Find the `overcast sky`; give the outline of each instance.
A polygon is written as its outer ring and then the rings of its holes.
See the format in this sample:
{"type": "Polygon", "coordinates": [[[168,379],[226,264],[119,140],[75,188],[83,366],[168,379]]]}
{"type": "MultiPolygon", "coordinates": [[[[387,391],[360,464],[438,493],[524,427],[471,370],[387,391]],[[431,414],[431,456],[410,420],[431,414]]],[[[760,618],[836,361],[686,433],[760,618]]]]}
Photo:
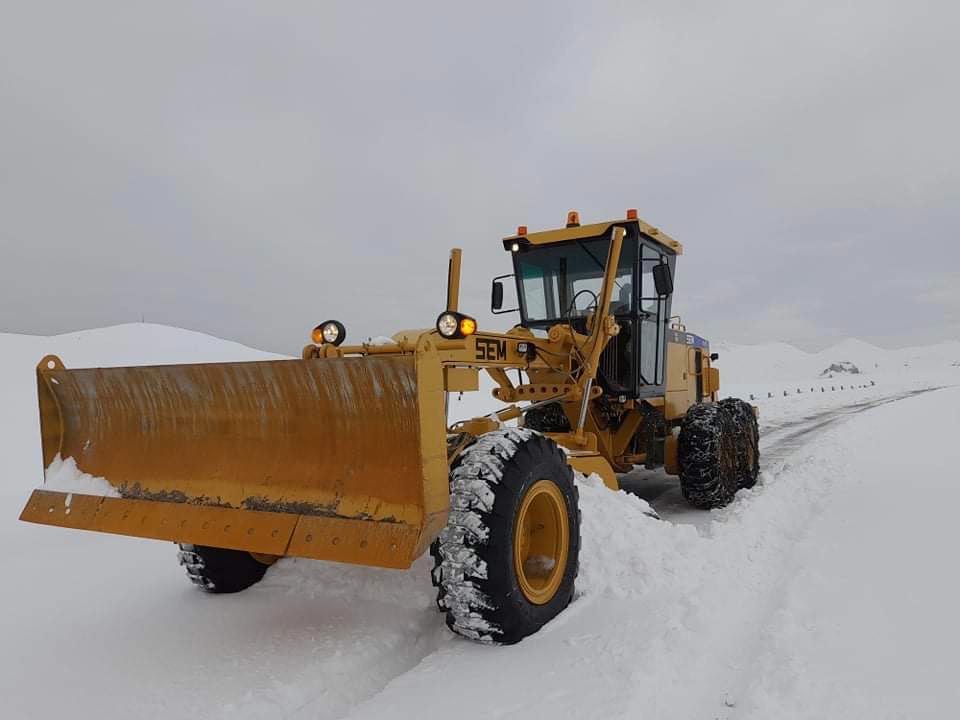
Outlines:
{"type": "Polygon", "coordinates": [[[960,5],[954,2],[705,2],[546,3],[96,2],[0,2],[0,331],[47,334],[138,320],[178,325],[275,351],[298,353],[314,323],[331,317],[343,320],[352,339],[432,324],[443,303],[448,249],[464,248],[463,310],[477,315],[483,327],[507,328],[510,319],[488,316],[490,278],[511,270],[499,239],[522,224],[539,229],[562,226],[568,209],[579,209],[584,223],[618,217],[629,207],[685,244],[678,267],[675,306],[691,329],[712,339],[739,342],[786,340],[813,350],[850,335],[889,347],[958,338],[960,329],[960,5]]]}

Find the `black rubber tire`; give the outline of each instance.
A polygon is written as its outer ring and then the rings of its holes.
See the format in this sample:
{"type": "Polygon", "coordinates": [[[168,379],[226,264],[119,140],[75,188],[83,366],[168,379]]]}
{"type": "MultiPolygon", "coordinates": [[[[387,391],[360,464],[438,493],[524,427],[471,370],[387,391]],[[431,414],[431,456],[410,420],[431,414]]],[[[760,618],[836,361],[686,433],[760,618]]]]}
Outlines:
{"type": "Polygon", "coordinates": [[[442,557],[440,547],[440,539],[438,538],[430,544],[429,551],[434,563],[431,573],[431,579],[433,586],[437,588],[437,596],[435,601],[437,609],[441,612],[446,613],[447,609],[445,600],[446,596],[446,591],[443,585],[442,578],[442,557]]]}
{"type": "Polygon", "coordinates": [[[722,507],[730,503],[739,487],[736,438],[730,413],[718,403],[702,403],[691,406],[683,419],[678,440],[678,456],[681,490],[688,503],[696,508],[707,509],[722,507]]]}
{"type": "Polygon", "coordinates": [[[756,417],[750,404],[738,398],[726,398],[719,403],[730,414],[737,441],[738,481],[740,488],[751,488],[755,486],[759,475],[759,431],[756,417]]]}
{"type": "Polygon", "coordinates": [[[253,558],[249,552],[203,546],[180,544],[179,561],[184,567],[191,582],[205,592],[214,594],[235,593],[246,589],[260,581],[266,573],[269,566],[253,558]]]}
{"type": "Polygon", "coordinates": [[[573,474],[562,451],[553,441],[528,428],[505,428],[485,434],[462,454],[450,476],[450,517],[436,544],[434,583],[439,584],[438,603],[446,612],[446,624],[454,632],[472,639],[501,644],[513,644],[534,633],[568,606],[573,596],[579,561],[580,539],[579,497],[573,474]],[[536,482],[545,479],[555,483],[565,500],[569,530],[567,562],[557,592],[542,606],[529,602],[518,585],[513,557],[513,529],[517,513],[527,490],[536,482]]]}

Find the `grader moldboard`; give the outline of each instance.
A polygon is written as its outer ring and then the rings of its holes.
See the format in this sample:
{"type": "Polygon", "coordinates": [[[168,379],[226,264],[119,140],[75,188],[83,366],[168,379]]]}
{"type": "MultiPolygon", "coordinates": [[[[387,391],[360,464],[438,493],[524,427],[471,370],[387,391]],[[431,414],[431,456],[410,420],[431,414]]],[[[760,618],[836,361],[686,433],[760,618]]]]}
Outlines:
{"type": "Polygon", "coordinates": [[[67,370],[55,355],[41,360],[37,372],[44,467],[72,457],[80,471],[112,482],[120,498],[35,489],[20,517],[24,521],[177,542],[189,578],[208,593],[233,593],[257,583],[277,558],[293,556],[403,569],[429,549],[434,560],[433,579],[449,628],[474,639],[512,644],[535,632],[570,603],[578,568],[580,517],[574,473],[597,473],[611,489],[619,489],[618,476],[640,465],[678,475],[683,494],[696,508],[720,507],[758,479],[758,434],[754,408],[738,399],[717,400],[719,376],[707,343],[670,317],[674,267],[682,245],[628,211],[623,219],[582,226],[574,211],[563,229],[529,233],[524,226],[503,241],[515,271],[492,282],[492,311],[503,312],[504,279],[515,277],[520,323],[506,333],[486,332],[458,308],[461,251],[451,251],[446,308],[431,329],[400,331],[388,343],[344,344],[345,328],[336,320],[320,324],[298,360],[67,370]],[[481,368],[497,383],[492,395],[507,405],[493,415],[447,424],[448,395],[478,390],[481,368]]]}

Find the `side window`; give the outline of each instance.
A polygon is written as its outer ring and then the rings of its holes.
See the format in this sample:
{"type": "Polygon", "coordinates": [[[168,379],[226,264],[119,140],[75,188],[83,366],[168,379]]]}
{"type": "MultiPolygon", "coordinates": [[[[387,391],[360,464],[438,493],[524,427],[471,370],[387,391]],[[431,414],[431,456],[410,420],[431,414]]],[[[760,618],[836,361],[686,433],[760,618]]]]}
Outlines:
{"type": "Polygon", "coordinates": [[[641,318],[640,339],[640,363],[639,370],[642,384],[659,385],[663,383],[664,370],[663,365],[665,338],[664,322],[666,313],[666,300],[657,296],[653,278],[653,267],[662,261],[663,257],[659,251],[653,247],[643,244],[640,261],[640,287],[638,295],[641,318]]]}
{"type": "Polygon", "coordinates": [[[545,280],[543,275],[538,275],[533,274],[522,277],[523,294],[522,295],[526,303],[526,313],[529,318],[535,320],[543,319],[547,317],[546,306],[546,294],[544,291],[544,284],[545,280]]]}

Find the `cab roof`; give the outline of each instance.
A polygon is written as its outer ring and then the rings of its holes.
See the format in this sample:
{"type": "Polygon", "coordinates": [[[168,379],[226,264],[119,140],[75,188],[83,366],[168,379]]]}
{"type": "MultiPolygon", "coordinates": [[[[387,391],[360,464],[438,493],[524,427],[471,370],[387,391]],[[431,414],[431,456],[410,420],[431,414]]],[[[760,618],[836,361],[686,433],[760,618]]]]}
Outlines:
{"type": "Polygon", "coordinates": [[[613,226],[619,226],[626,227],[632,224],[638,226],[640,233],[653,242],[678,255],[683,254],[683,247],[681,243],[675,240],[657,228],[640,219],[632,219],[622,218],[603,222],[527,233],[519,233],[503,238],[504,246],[509,249],[511,242],[520,240],[533,245],[547,245],[566,241],[598,236],[610,231],[613,226]]]}

